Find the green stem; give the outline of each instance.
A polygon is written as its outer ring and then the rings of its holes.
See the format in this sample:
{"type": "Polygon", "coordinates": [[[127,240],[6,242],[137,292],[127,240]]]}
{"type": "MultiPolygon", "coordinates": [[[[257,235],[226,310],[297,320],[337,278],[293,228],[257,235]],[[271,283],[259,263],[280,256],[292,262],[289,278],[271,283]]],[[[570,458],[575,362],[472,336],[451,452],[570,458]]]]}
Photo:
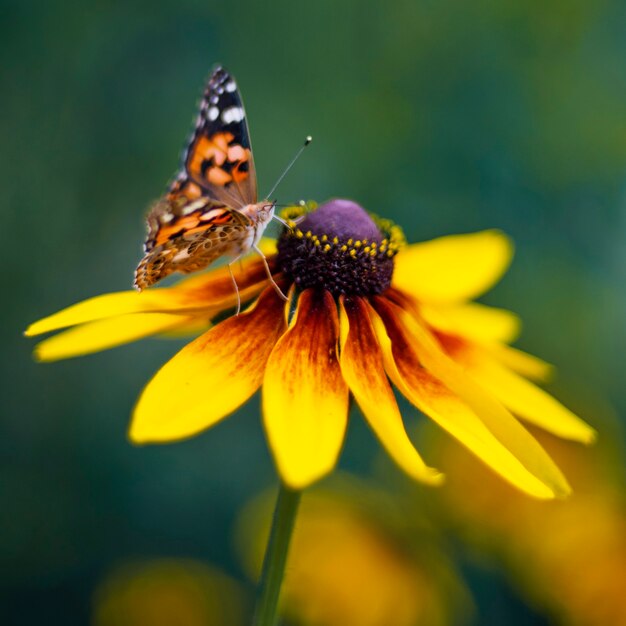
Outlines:
{"type": "Polygon", "coordinates": [[[301,495],[300,491],[291,490],[281,484],[277,498],[270,535],[265,555],[257,599],[254,626],[275,626],[278,622],[278,604],[288,551],[297,513],[301,495]]]}

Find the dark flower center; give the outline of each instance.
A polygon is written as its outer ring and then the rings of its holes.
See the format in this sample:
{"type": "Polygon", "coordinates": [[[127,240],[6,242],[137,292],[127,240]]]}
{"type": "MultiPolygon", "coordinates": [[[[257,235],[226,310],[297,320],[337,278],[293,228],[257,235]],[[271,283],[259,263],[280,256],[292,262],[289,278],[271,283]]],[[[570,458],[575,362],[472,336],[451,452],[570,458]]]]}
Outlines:
{"type": "MultiPolygon", "coordinates": [[[[309,213],[305,213],[305,208],[299,211],[305,217],[296,224],[292,222],[293,228],[284,230],[278,241],[277,266],[301,289],[313,287],[323,287],[334,295],[371,295],[383,293],[390,285],[394,266],[394,258],[404,241],[401,229],[390,221],[372,216],[357,204],[348,200],[336,199],[326,203],[309,213]]],[[[293,220],[299,214],[298,209],[287,211],[286,217],[293,220]]]]}

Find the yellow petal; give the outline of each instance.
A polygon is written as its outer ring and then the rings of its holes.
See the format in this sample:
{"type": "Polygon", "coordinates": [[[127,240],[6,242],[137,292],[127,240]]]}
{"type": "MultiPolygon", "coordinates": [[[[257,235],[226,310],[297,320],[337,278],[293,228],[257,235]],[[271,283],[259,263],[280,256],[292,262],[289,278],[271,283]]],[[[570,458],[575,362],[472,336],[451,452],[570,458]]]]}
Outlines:
{"type": "Polygon", "coordinates": [[[129,436],[136,443],[173,441],[191,436],[211,426],[235,410],[259,388],[268,357],[277,339],[286,328],[284,305],[272,288],[268,288],[252,308],[238,316],[229,318],[214,327],[185,347],[160,369],[144,390],[134,411],[129,436]]]}
{"type": "MultiPolygon", "coordinates": [[[[208,301],[211,305],[225,301],[236,303],[236,294],[227,264],[203,273],[196,273],[178,283],[175,288],[183,290],[200,301],[208,301]]],[[[231,266],[232,271],[242,296],[245,290],[252,288],[258,291],[268,282],[265,267],[261,259],[256,255],[239,261],[231,266]]],[[[275,268],[275,257],[267,256],[268,265],[274,274],[275,268]]]]}
{"type": "Polygon", "coordinates": [[[283,335],[275,347],[268,362],[263,384],[263,408],[264,422],[269,444],[282,479],[287,486],[301,490],[331,471],[335,466],[343,441],[347,424],[348,404],[348,389],[342,377],[337,358],[338,324],[336,306],[329,292],[308,289],[301,294],[296,313],[288,331],[283,335]]]}
{"type": "Polygon", "coordinates": [[[382,321],[374,319],[389,375],[405,396],[504,478],[525,492],[539,498],[565,497],[571,491],[562,473],[539,444],[503,406],[477,385],[441,349],[434,339],[408,313],[384,298],[376,297],[373,303],[382,321]]]}
{"type": "Polygon", "coordinates": [[[180,315],[161,313],[138,313],[99,320],[85,324],[58,334],[41,342],[35,347],[34,354],[36,359],[40,361],[52,361],[84,355],[107,349],[159,333],[175,329],[179,329],[194,323],[192,318],[180,315]]]}
{"type": "Polygon", "coordinates": [[[596,431],[546,392],[500,364],[477,346],[466,344],[465,349],[459,350],[455,358],[459,360],[478,383],[496,397],[508,408],[523,419],[560,437],[590,444],[596,437],[596,431]]]}
{"type": "MultiPolygon", "coordinates": [[[[105,318],[134,313],[161,312],[187,313],[196,310],[209,310],[211,315],[235,305],[237,300],[235,290],[227,268],[222,267],[182,281],[174,287],[152,289],[141,292],[127,291],[105,294],[85,300],[32,324],[25,333],[28,337],[59,329],[105,318]]],[[[240,271],[236,265],[233,269],[242,300],[245,301],[257,294],[267,282],[264,266],[259,258],[245,263],[240,271]]]]}
{"type": "Polygon", "coordinates": [[[393,277],[393,285],[409,294],[421,302],[438,303],[456,303],[475,298],[491,288],[500,278],[508,267],[512,257],[513,247],[511,240],[500,231],[488,230],[472,234],[448,236],[422,243],[407,246],[397,255],[393,277]]]}
{"type": "Polygon", "coordinates": [[[70,326],[81,324],[105,318],[136,313],[177,311],[181,309],[179,298],[173,288],[163,288],[140,293],[133,291],[128,291],[105,294],[88,299],[31,324],[25,332],[25,336],[33,336],[70,326]]]}
{"type": "Polygon", "coordinates": [[[189,322],[182,326],[169,329],[159,334],[158,337],[164,339],[181,339],[193,337],[197,337],[198,335],[207,331],[212,325],[211,320],[202,314],[200,317],[195,316],[187,318],[189,322]]]}
{"type": "Polygon", "coordinates": [[[519,317],[513,313],[509,311],[476,303],[468,303],[458,306],[440,306],[423,304],[419,306],[419,313],[428,324],[441,331],[474,339],[479,341],[500,342],[510,342],[517,338],[521,326],[519,317]]]}
{"type": "Polygon", "coordinates": [[[382,354],[369,315],[368,308],[362,299],[357,297],[341,302],[341,353],[340,362],[343,376],[369,424],[383,446],[398,466],[415,479],[432,485],[441,484],[444,476],[437,470],[427,466],[413,446],[405,430],[400,412],[385,373],[382,354]]]}
{"type": "Polygon", "coordinates": [[[554,366],[535,356],[509,346],[498,344],[488,344],[485,347],[497,360],[508,368],[527,378],[543,382],[551,379],[554,372],[554,366]]]}

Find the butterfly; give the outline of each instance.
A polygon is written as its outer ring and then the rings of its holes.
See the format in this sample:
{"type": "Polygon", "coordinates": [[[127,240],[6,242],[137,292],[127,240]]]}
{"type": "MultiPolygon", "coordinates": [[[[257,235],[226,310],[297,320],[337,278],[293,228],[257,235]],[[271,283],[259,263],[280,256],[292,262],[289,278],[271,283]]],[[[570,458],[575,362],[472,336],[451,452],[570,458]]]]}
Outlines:
{"type": "Polygon", "coordinates": [[[145,253],[135,272],[135,286],[141,291],[175,272],[188,273],[203,269],[221,257],[230,257],[229,270],[238,298],[237,314],[240,308],[239,290],[230,266],[250,250],[254,250],[262,257],[269,280],[281,296],[286,299],[272,277],[266,258],[257,245],[266,227],[274,216],[275,204],[266,200],[258,202],[256,174],[247,123],[240,93],[234,78],[222,67],[217,67],[210,76],[200,104],[200,109],[192,136],[182,155],[182,166],[164,196],[152,206],[147,216],[148,234],[144,247],[145,253]]]}

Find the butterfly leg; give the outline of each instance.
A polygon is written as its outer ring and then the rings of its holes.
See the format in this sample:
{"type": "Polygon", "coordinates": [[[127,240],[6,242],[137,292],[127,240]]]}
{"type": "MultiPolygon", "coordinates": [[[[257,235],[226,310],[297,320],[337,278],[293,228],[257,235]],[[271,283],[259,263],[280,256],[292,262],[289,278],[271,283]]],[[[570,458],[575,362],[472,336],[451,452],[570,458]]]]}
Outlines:
{"type": "Polygon", "coordinates": [[[271,218],[276,220],[282,224],[286,229],[293,230],[293,224],[297,225],[303,220],[305,219],[306,215],[302,215],[294,219],[288,221],[278,216],[274,215],[271,218]]]}
{"type": "Polygon", "coordinates": [[[276,215],[272,215],[272,219],[274,219],[279,222],[286,228],[290,230],[292,228],[291,227],[287,221],[280,217],[276,215]]]}
{"type": "Polygon", "coordinates": [[[227,265],[231,279],[233,283],[237,297],[237,306],[235,316],[239,315],[241,307],[241,301],[240,292],[234,275],[232,269],[232,265],[238,261],[240,257],[234,259],[227,265]]]}
{"type": "Polygon", "coordinates": [[[277,293],[284,301],[288,301],[288,299],[275,281],[273,277],[265,256],[263,252],[255,245],[252,245],[253,249],[259,254],[263,261],[266,272],[269,279],[272,285],[277,293]]]}

